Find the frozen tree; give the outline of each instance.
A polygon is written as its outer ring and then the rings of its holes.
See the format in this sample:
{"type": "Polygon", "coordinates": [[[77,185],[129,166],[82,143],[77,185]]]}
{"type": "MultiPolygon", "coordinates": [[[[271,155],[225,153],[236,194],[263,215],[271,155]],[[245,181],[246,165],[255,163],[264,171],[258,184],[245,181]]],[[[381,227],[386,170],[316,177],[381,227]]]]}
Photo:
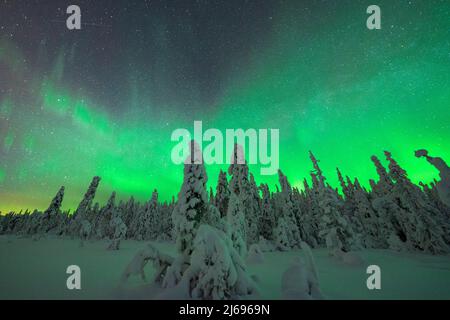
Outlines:
{"type": "Polygon", "coordinates": [[[343,205],[336,192],[327,185],[325,185],[325,178],[318,164],[318,161],[310,151],[310,158],[313,164],[315,170],[312,174],[313,182],[314,187],[317,191],[316,195],[320,212],[319,229],[319,236],[325,243],[327,248],[333,249],[338,248],[344,251],[348,251],[352,248],[353,240],[353,232],[348,221],[341,213],[342,207],[343,205]]]}
{"type": "Polygon", "coordinates": [[[287,177],[283,174],[281,170],[278,170],[279,181],[281,188],[281,193],[279,196],[279,200],[280,214],[284,219],[286,223],[287,230],[286,230],[289,242],[289,246],[293,248],[294,247],[299,247],[302,240],[300,234],[296,217],[294,210],[294,205],[292,199],[292,189],[287,177]]]}
{"type": "Polygon", "coordinates": [[[262,208],[261,217],[259,220],[259,232],[262,237],[267,240],[274,240],[273,231],[276,224],[275,219],[275,215],[272,203],[271,195],[267,184],[261,184],[260,189],[262,192],[262,208]]]}
{"type": "Polygon", "coordinates": [[[383,166],[380,161],[376,156],[372,156],[371,159],[374,164],[376,168],[377,173],[379,177],[379,181],[378,182],[371,185],[373,191],[376,195],[380,197],[386,195],[390,195],[393,184],[386,170],[383,166]]]}
{"type": "Polygon", "coordinates": [[[141,209],[137,217],[138,221],[138,225],[136,226],[135,235],[138,240],[152,240],[156,239],[158,234],[160,231],[160,210],[158,202],[158,193],[156,189],[155,189],[152,194],[151,198],[141,209]]]}
{"type": "Polygon", "coordinates": [[[73,215],[75,220],[72,220],[70,233],[75,234],[79,234],[80,230],[82,226],[82,221],[88,219],[89,211],[90,211],[95,194],[100,181],[100,177],[94,176],[82,200],[73,215]]]}
{"type": "Polygon", "coordinates": [[[288,236],[288,227],[286,221],[283,217],[279,217],[278,220],[277,225],[274,231],[273,230],[275,243],[277,249],[283,251],[290,250],[291,246],[290,240],[288,236]]]}
{"type": "MultiPolygon", "coordinates": [[[[339,169],[340,168],[336,168],[339,182],[345,199],[351,198],[353,189],[351,184],[349,183],[348,184],[345,182],[343,177],[339,169]]],[[[349,179],[346,181],[349,182],[349,179]]]]}
{"type": "Polygon", "coordinates": [[[228,203],[230,195],[226,173],[221,170],[220,169],[219,176],[217,186],[216,188],[215,205],[218,209],[220,211],[221,217],[222,217],[226,216],[228,209],[228,203]]]}
{"type": "Polygon", "coordinates": [[[159,240],[164,240],[166,241],[171,240],[172,236],[172,218],[171,218],[174,206],[174,202],[170,203],[164,202],[160,210],[161,214],[160,215],[160,231],[158,237],[159,240]]]}
{"type": "Polygon", "coordinates": [[[246,163],[244,154],[241,146],[235,144],[230,166],[229,166],[228,170],[228,174],[232,176],[229,183],[229,190],[237,195],[240,195],[241,191],[246,188],[245,183],[248,179],[248,175],[249,171],[246,163]]]}
{"type": "MultiPolygon", "coordinates": [[[[305,178],[303,182],[304,188],[301,204],[302,204],[302,214],[298,216],[298,219],[301,232],[304,241],[314,248],[319,246],[321,238],[318,235],[319,231],[319,227],[318,225],[320,216],[320,212],[318,204],[317,189],[310,188],[308,183],[305,178]]],[[[316,179],[315,175],[311,173],[312,179],[316,179]]]]}
{"type": "Polygon", "coordinates": [[[182,186],[178,196],[178,201],[172,214],[174,229],[174,233],[176,237],[176,244],[178,252],[186,257],[190,256],[193,250],[193,243],[200,221],[204,220],[204,215],[208,214],[208,196],[206,191],[207,175],[203,164],[201,152],[197,144],[193,140],[190,146],[191,153],[186,160],[184,166],[184,176],[182,186]]]}
{"type": "Polygon", "coordinates": [[[109,238],[112,236],[113,232],[110,227],[110,222],[112,218],[113,213],[116,209],[115,204],[116,193],[112,192],[105,206],[101,208],[99,212],[96,217],[94,225],[96,239],[100,239],[109,238]]]}
{"type": "Polygon", "coordinates": [[[40,232],[47,233],[53,231],[57,228],[60,221],[61,209],[62,202],[64,197],[64,186],[61,186],[59,190],[55,196],[52,200],[48,208],[44,212],[41,219],[40,224],[40,232]]]}
{"type": "Polygon", "coordinates": [[[403,231],[409,246],[424,251],[434,254],[446,253],[450,250],[445,241],[446,231],[442,226],[443,223],[440,212],[428,202],[423,192],[416,185],[412,184],[408,177],[406,172],[397,162],[392,156],[390,152],[385,151],[385,156],[389,163],[389,175],[395,183],[392,190],[392,196],[395,202],[404,211],[404,215],[397,215],[396,217],[403,231]]]}
{"type": "Polygon", "coordinates": [[[160,214],[161,216],[161,211],[158,202],[158,192],[155,188],[153,191],[148,210],[149,210],[149,223],[148,228],[146,233],[146,237],[143,238],[145,239],[156,239],[161,229],[160,227],[161,219],[160,214]]]}
{"type": "Polygon", "coordinates": [[[247,252],[246,235],[245,233],[246,229],[246,224],[244,215],[242,209],[242,204],[238,196],[232,192],[230,196],[228,207],[227,217],[228,227],[228,233],[232,241],[233,246],[238,253],[243,257],[245,257],[247,252]]]}
{"type": "Polygon", "coordinates": [[[386,239],[382,239],[378,231],[378,216],[373,208],[366,191],[364,188],[363,189],[356,178],[354,184],[347,175],[346,182],[338,168],[337,170],[338,176],[344,196],[344,204],[342,209],[344,214],[349,222],[354,233],[353,236],[353,241],[359,244],[363,247],[370,248],[380,248],[386,246],[379,243],[386,239]]]}
{"type": "Polygon", "coordinates": [[[247,238],[247,243],[250,244],[257,243],[259,239],[259,231],[258,229],[259,221],[261,218],[261,205],[258,187],[257,186],[253,174],[249,173],[250,180],[245,182],[246,187],[245,191],[240,194],[244,208],[244,214],[246,218],[247,238]]]}
{"type": "Polygon", "coordinates": [[[236,143],[228,172],[231,176],[229,184],[229,189],[231,193],[235,193],[241,200],[246,221],[246,240],[248,244],[257,243],[259,239],[258,230],[258,221],[260,210],[258,188],[251,174],[249,181],[249,171],[242,148],[236,143]]]}
{"type": "Polygon", "coordinates": [[[127,226],[127,238],[133,238],[135,229],[132,227],[133,223],[135,228],[135,223],[134,221],[137,220],[137,212],[139,208],[139,203],[135,201],[134,197],[131,196],[126,202],[121,204],[119,208],[123,214],[123,220],[124,222],[127,226]]]}
{"type": "MultiPolygon", "coordinates": [[[[201,225],[196,235],[194,242],[194,249],[190,258],[189,264],[183,273],[179,282],[173,287],[167,287],[166,295],[160,298],[169,298],[172,291],[172,298],[185,299],[238,299],[247,296],[253,295],[257,293],[255,281],[249,275],[246,265],[242,258],[233,247],[231,241],[225,233],[208,225],[201,225]]],[[[170,275],[172,272],[169,267],[166,273],[170,275]]]]}
{"type": "Polygon", "coordinates": [[[110,228],[113,232],[108,248],[110,250],[119,250],[120,242],[121,240],[125,239],[127,228],[120,215],[120,211],[116,209],[114,209],[112,215],[110,223],[110,228]]]}
{"type": "Polygon", "coordinates": [[[379,218],[376,212],[373,208],[368,196],[365,190],[359,184],[358,180],[355,180],[354,189],[351,198],[352,206],[361,223],[362,227],[362,232],[363,234],[362,239],[364,247],[369,248],[386,248],[386,239],[381,235],[380,231],[379,218]]]}
{"type": "Polygon", "coordinates": [[[436,183],[436,188],[438,192],[440,198],[443,203],[448,207],[450,207],[450,169],[443,159],[439,157],[432,157],[428,155],[428,150],[418,150],[414,153],[418,158],[423,157],[432,165],[439,171],[440,181],[436,183]]]}
{"type": "Polygon", "coordinates": [[[92,226],[90,222],[86,219],[82,219],[80,222],[79,236],[81,240],[80,245],[82,247],[83,247],[86,240],[88,240],[91,235],[92,230],[92,226]]]}

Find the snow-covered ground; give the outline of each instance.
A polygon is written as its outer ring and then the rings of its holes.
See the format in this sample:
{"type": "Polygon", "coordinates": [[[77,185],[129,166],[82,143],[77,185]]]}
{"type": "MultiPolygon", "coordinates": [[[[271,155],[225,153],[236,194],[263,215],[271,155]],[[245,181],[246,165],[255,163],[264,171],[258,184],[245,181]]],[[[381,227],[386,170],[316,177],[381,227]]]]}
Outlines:
{"type": "MultiPolygon", "coordinates": [[[[119,285],[122,273],[137,251],[145,246],[145,242],[131,241],[122,241],[120,251],[107,251],[107,241],[88,242],[81,248],[78,240],[62,239],[42,239],[38,241],[10,236],[0,236],[0,299],[85,299],[152,298],[156,290],[138,277],[131,277],[124,288],[119,285]],[[78,265],[81,269],[81,290],[68,290],[66,286],[67,275],[66,268],[70,265],[78,265]]],[[[317,267],[321,289],[327,299],[450,299],[450,255],[442,256],[434,256],[419,254],[406,254],[383,250],[366,250],[358,253],[364,262],[358,265],[345,265],[330,257],[327,250],[320,249],[313,252],[317,267]],[[381,290],[368,290],[366,284],[367,276],[366,267],[373,264],[381,267],[381,290]]],[[[264,253],[264,262],[248,264],[250,271],[257,276],[262,299],[281,299],[281,280],[283,272],[288,268],[295,257],[303,254],[299,251],[264,253]]],[[[155,247],[168,254],[173,254],[175,249],[173,243],[155,243],[155,247]]],[[[154,270],[150,262],[145,269],[147,279],[151,279],[154,270]]]]}

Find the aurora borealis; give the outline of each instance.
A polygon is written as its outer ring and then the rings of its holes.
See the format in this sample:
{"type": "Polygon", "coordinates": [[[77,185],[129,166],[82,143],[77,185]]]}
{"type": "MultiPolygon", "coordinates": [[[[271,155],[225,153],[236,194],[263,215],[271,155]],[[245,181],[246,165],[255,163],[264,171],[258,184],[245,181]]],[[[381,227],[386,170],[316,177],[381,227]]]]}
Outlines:
{"type": "MultiPolygon", "coordinates": [[[[176,196],[182,181],[182,166],[171,163],[171,132],[178,128],[193,129],[193,120],[201,120],[207,128],[280,128],[280,167],[294,185],[299,187],[312,168],[307,152],[312,149],[331,185],[337,186],[336,168],[367,185],[368,179],[377,177],[369,156],[389,150],[414,182],[429,182],[438,176],[436,170],[424,161],[414,157],[414,150],[424,148],[450,162],[450,1],[244,1],[187,1],[6,1],[0,1],[0,211],[46,207],[61,185],[67,187],[63,208],[74,208],[80,200],[92,177],[99,174],[102,178],[96,200],[103,203],[114,189],[122,200],[132,196],[141,200],[150,198],[152,190],[157,188],[163,200],[176,196]],[[65,24],[67,6],[77,3],[82,10],[82,29],[69,31],[65,24]],[[382,9],[382,30],[366,29],[366,8],[373,3],[382,9]]],[[[228,166],[210,165],[207,169],[210,184],[214,187],[220,169],[228,166]]],[[[251,166],[257,182],[277,183],[277,176],[262,176],[251,166]]]]}

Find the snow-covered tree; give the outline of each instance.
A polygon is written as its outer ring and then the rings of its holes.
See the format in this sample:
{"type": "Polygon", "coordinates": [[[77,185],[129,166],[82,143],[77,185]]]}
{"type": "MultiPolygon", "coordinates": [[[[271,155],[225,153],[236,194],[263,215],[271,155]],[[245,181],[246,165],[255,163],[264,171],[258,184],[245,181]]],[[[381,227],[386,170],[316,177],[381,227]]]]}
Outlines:
{"type": "Polygon", "coordinates": [[[246,236],[245,232],[246,230],[246,224],[245,217],[242,210],[242,204],[238,196],[232,192],[229,199],[227,216],[228,228],[228,233],[232,241],[233,246],[236,250],[242,257],[246,256],[247,249],[246,236]]]}
{"type": "Polygon", "coordinates": [[[320,210],[319,230],[319,236],[325,243],[328,248],[333,249],[338,248],[344,251],[349,251],[352,247],[354,239],[353,238],[353,232],[349,223],[342,214],[341,212],[343,204],[335,191],[325,184],[326,179],[323,174],[314,155],[310,151],[310,158],[313,164],[315,170],[312,175],[314,188],[318,190],[316,194],[318,203],[317,203],[320,210]]]}
{"type": "Polygon", "coordinates": [[[380,161],[376,156],[372,156],[371,159],[374,164],[376,168],[377,173],[379,177],[379,181],[376,183],[372,185],[372,189],[375,194],[379,197],[390,194],[393,184],[386,170],[383,166],[380,161]]]}
{"type": "Polygon", "coordinates": [[[169,203],[165,202],[162,206],[160,210],[160,225],[159,223],[160,231],[158,237],[159,240],[163,240],[167,241],[172,239],[172,214],[174,207],[174,202],[169,203]]]}
{"type": "Polygon", "coordinates": [[[369,248],[386,248],[386,240],[380,232],[379,218],[376,212],[373,208],[368,196],[367,192],[362,188],[357,179],[356,179],[354,184],[354,188],[351,194],[351,199],[352,207],[361,224],[362,228],[362,235],[361,240],[364,247],[369,248]]]}
{"type": "Polygon", "coordinates": [[[390,152],[385,151],[385,156],[389,163],[389,175],[395,183],[392,190],[392,196],[396,205],[397,203],[405,214],[397,216],[397,220],[403,230],[406,237],[406,242],[415,248],[434,254],[446,253],[450,251],[445,241],[446,233],[442,226],[442,222],[440,212],[427,201],[424,193],[416,185],[412,184],[408,177],[406,172],[397,162],[392,156],[390,152]]]}
{"type": "Polygon", "coordinates": [[[438,157],[432,157],[428,155],[428,150],[418,150],[414,153],[418,158],[423,157],[432,165],[439,171],[439,175],[441,180],[437,182],[435,186],[441,201],[448,207],[450,207],[450,168],[442,158],[438,157]]]}
{"type": "Polygon", "coordinates": [[[275,228],[276,224],[275,217],[275,213],[273,208],[271,196],[269,188],[267,184],[261,184],[260,189],[262,192],[262,200],[261,217],[259,220],[259,232],[262,237],[267,240],[274,240],[273,232],[275,228]]]}
{"type": "Polygon", "coordinates": [[[116,209],[115,204],[116,193],[112,192],[105,206],[101,208],[95,219],[94,226],[95,237],[98,239],[110,238],[114,231],[110,227],[110,222],[112,218],[113,213],[116,209]]]}
{"type": "Polygon", "coordinates": [[[202,158],[201,151],[196,143],[192,141],[190,147],[191,153],[186,160],[184,166],[184,175],[182,187],[178,195],[178,200],[173,212],[172,216],[174,228],[174,232],[176,239],[176,244],[178,252],[186,257],[190,256],[194,248],[193,243],[195,235],[200,223],[208,213],[208,197],[206,189],[207,177],[202,158]]]}
{"type": "MultiPolygon", "coordinates": [[[[96,191],[100,181],[100,177],[94,176],[82,200],[73,215],[74,217],[71,223],[70,227],[70,231],[72,235],[78,235],[82,226],[83,225],[87,226],[86,221],[90,223],[88,220],[89,211],[91,210],[92,203],[96,193],[96,191]],[[86,222],[83,222],[84,219],[86,222]]],[[[92,231],[91,229],[89,233],[92,231]]],[[[92,224],[91,227],[92,230],[92,224]]],[[[84,228],[87,229],[87,227],[84,228]]]]}
{"type": "Polygon", "coordinates": [[[278,170],[279,181],[281,188],[281,192],[279,195],[279,216],[283,217],[286,223],[287,231],[286,229],[290,248],[299,247],[302,240],[300,234],[296,217],[294,210],[294,205],[292,199],[292,189],[287,177],[283,174],[281,170],[278,170]]]}
{"type": "Polygon", "coordinates": [[[48,233],[56,230],[60,222],[61,208],[62,203],[64,196],[64,190],[66,189],[62,185],[59,190],[55,196],[52,200],[48,208],[44,212],[41,219],[40,224],[40,232],[44,233],[48,233]]]}
{"type": "Polygon", "coordinates": [[[282,216],[278,218],[277,225],[273,232],[274,233],[274,237],[275,243],[277,249],[283,251],[289,250],[291,247],[290,238],[289,240],[288,231],[289,229],[286,221],[283,216],[282,216]]]}
{"type": "MultiPolygon", "coordinates": [[[[173,286],[166,285],[166,293],[160,298],[193,299],[238,299],[257,294],[256,284],[248,272],[245,262],[239,254],[234,248],[229,237],[223,232],[215,228],[208,225],[201,225],[198,230],[195,239],[192,253],[183,273],[180,280],[173,286]]],[[[169,268],[168,266],[165,278],[166,282],[172,278],[176,262],[175,260],[169,268]]],[[[181,268],[175,268],[176,271],[181,268]]]]}
{"type": "Polygon", "coordinates": [[[230,195],[230,191],[228,187],[228,183],[226,173],[221,170],[220,169],[219,176],[216,188],[215,205],[218,209],[222,217],[226,216],[228,209],[228,203],[230,195]]]}
{"type": "Polygon", "coordinates": [[[127,228],[121,217],[120,212],[119,210],[115,209],[114,209],[110,223],[110,229],[114,231],[113,232],[108,248],[110,250],[119,250],[121,240],[125,239],[127,228]]]}
{"type": "Polygon", "coordinates": [[[245,217],[246,219],[246,239],[248,244],[257,243],[259,239],[258,228],[257,230],[260,211],[259,197],[258,188],[251,174],[249,179],[249,171],[248,166],[245,160],[245,156],[243,152],[242,147],[237,144],[236,143],[228,172],[231,176],[229,184],[229,189],[231,193],[235,193],[240,199],[242,203],[245,217]]]}

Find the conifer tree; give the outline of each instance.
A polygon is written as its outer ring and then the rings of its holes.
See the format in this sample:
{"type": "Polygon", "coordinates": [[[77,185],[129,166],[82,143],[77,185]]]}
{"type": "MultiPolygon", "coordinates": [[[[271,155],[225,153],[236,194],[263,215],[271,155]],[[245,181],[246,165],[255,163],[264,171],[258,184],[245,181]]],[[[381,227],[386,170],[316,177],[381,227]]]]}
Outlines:
{"type": "Polygon", "coordinates": [[[385,151],[385,156],[389,163],[389,175],[395,183],[392,190],[392,195],[396,203],[404,210],[406,214],[396,216],[405,234],[407,242],[414,247],[433,254],[447,253],[449,249],[445,242],[446,231],[442,228],[442,223],[439,211],[429,203],[427,202],[424,194],[416,185],[412,184],[408,177],[406,172],[397,162],[392,156],[390,152],[385,151]]]}
{"type": "Polygon", "coordinates": [[[55,196],[52,200],[48,208],[44,212],[41,219],[40,224],[41,224],[40,228],[40,232],[47,233],[55,230],[60,222],[61,211],[61,207],[64,196],[64,190],[66,189],[62,185],[59,190],[55,196]]]}
{"type": "Polygon", "coordinates": [[[230,191],[228,187],[228,183],[226,173],[221,170],[220,170],[217,184],[216,189],[215,205],[218,209],[220,211],[221,217],[222,217],[226,216],[227,212],[228,203],[230,195],[230,191]]]}
{"type": "Polygon", "coordinates": [[[258,193],[256,184],[254,180],[249,180],[249,170],[241,146],[235,144],[234,150],[230,167],[229,167],[228,171],[231,176],[229,187],[230,193],[234,193],[239,197],[242,204],[246,221],[246,230],[247,244],[257,243],[259,239],[257,226],[259,225],[257,223],[260,210],[259,201],[259,197],[255,197],[255,192],[258,193]]]}
{"type": "Polygon", "coordinates": [[[244,214],[242,210],[242,204],[238,196],[232,192],[230,198],[227,215],[228,228],[228,232],[229,236],[232,240],[233,246],[238,253],[243,257],[245,257],[247,252],[246,229],[246,223],[244,214]]]}
{"type": "Polygon", "coordinates": [[[205,215],[208,214],[208,198],[206,189],[207,177],[200,149],[193,140],[190,145],[191,154],[187,158],[184,165],[184,176],[182,186],[178,196],[178,201],[174,209],[172,216],[177,248],[178,252],[186,257],[190,256],[193,250],[193,242],[198,228],[205,215]]]}
{"type": "Polygon", "coordinates": [[[260,189],[262,193],[262,207],[261,218],[259,221],[259,233],[264,239],[269,240],[274,240],[274,236],[273,232],[276,226],[275,215],[272,203],[271,195],[267,184],[261,184],[260,189]]]}
{"type": "Polygon", "coordinates": [[[71,235],[77,235],[83,226],[83,234],[86,234],[87,230],[92,230],[92,225],[88,220],[88,216],[91,209],[92,203],[96,193],[96,191],[100,181],[100,177],[94,176],[82,200],[73,215],[73,220],[71,224],[71,235]]]}
{"type": "Polygon", "coordinates": [[[323,174],[314,155],[310,151],[310,158],[313,164],[314,170],[312,174],[313,183],[314,187],[317,191],[316,195],[320,212],[319,229],[319,236],[329,249],[338,249],[349,252],[353,244],[353,231],[347,219],[343,216],[341,212],[343,204],[339,199],[335,191],[325,184],[326,179],[323,174]]]}

